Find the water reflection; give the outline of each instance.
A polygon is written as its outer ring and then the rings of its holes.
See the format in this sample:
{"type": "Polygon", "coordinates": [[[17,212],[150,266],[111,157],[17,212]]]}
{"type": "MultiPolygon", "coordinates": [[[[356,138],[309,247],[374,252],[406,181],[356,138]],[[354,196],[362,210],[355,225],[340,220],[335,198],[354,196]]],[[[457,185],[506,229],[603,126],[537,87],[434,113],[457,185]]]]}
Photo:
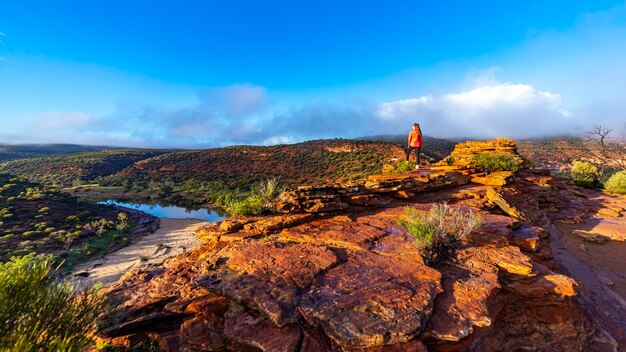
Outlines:
{"type": "Polygon", "coordinates": [[[130,203],[111,200],[107,200],[97,203],[101,204],[122,206],[123,207],[139,210],[157,217],[162,218],[189,219],[188,218],[202,220],[211,222],[215,222],[224,220],[225,216],[224,212],[213,209],[206,208],[194,209],[169,205],[138,203],[130,203]]]}

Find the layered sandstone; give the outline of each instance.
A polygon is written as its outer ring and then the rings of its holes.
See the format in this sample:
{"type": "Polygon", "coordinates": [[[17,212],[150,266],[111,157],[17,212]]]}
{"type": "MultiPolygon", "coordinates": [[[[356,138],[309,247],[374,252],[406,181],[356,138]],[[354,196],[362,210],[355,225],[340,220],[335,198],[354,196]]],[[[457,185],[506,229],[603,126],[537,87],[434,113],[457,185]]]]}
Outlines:
{"type": "Polygon", "coordinates": [[[296,213],[300,212],[315,213],[330,212],[368,206],[385,206],[389,204],[395,199],[413,198],[416,194],[464,185],[470,182],[466,174],[455,171],[442,171],[422,170],[399,175],[373,175],[367,179],[354,181],[342,184],[335,184],[324,186],[303,186],[282,193],[276,201],[275,207],[278,212],[285,213],[296,213]]]}
{"type": "MultiPolygon", "coordinates": [[[[459,167],[472,167],[474,156],[482,154],[507,154],[519,157],[517,150],[517,145],[516,141],[507,139],[496,139],[498,140],[478,141],[469,141],[457,144],[448,158],[453,160],[452,166],[459,167]]],[[[448,164],[447,160],[437,164],[443,166],[448,164]]]]}

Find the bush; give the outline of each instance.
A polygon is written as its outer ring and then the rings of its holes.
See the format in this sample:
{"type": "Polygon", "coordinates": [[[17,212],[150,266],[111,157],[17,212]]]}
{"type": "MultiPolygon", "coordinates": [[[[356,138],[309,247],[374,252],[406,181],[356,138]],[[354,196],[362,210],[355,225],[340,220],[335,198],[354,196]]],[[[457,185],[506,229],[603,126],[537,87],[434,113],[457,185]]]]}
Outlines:
{"type": "Polygon", "coordinates": [[[49,256],[30,254],[20,258],[13,257],[10,261],[0,264],[0,325],[0,349],[4,351],[32,351],[47,350],[78,351],[91,341],[87,335],[93,329],[97,317],[107,306],[97,287],[79,293],[72,284],[65,282],[60,283],[53,280],[53,257],[49,256]]]}
{"type": "Polygon", "coordinates": [[[69,215],[71,216],[66,217],[65,221],[68,222],[74,222],[78,221],[78,217],[74,215],[69,215]]]}
{"type": "Polygon", "coordinates": [[[227,212],[231,215],[245,215],[243,216],[258,215],[266,211],[273,211],[273,202],[278,195],[281,189],[276,179],[269,179],[256,185],[253,189],[251,195],[240,201],[232,200],[226,205],[227,212]]]}
{"type": "Polygon", "coordinates": [[[386,174],[401,174],[409,171],[413,171],[415,169],[416,163],[411,161],[407,161],[401,160],[399,161],[390,163],[384,166],[383,167],[383,173],[386,174]]]}
{"type": "MultiPolygon", "coordinates": [[[[84,225],[83,229],[89,233],[93,233],[100,237],[114,227],[116,225],[112,221],[108,221],[102,217],[101,219],[90,222],[84,225]]],[[[76,227],[79,228],[81,227],[76,227]]]]}
{"type": "Polygon", "coordinates": [[[485,172],[490,173],[500,171],[511,171],[515,172],[521,169],[523,165],[523,160],[518,156],[510,154],[504,153],[492,153],[490,154],[478,154],[473,157],[473,161],[476,166],[483,168],[485,172]]]}
{"type": "Polygon", "coordinates": [[[571,172],[572,176],[577,184],[582,186],[589,187],[595,187],[599,184],[600,173],[597,167],[589,162],[581,161],[574,161],[571,166],[571,172]]]}
{"type": "Polygon", "coordinates": [[[604,184],[605,189],[611,192],[622,194],[626,194],[626,171],[621,171],[612,175],[604,184]]]}
{"type": "Polygon", "coordinates": [[[458,209],[449,207],[446,203],[441,204],[433,205],[428,213],[424,214],[413,207],[406,207],[402,218],[398,220],[398,224],[404,228],[414,237],[426,264],[436,264],[451,258],[459,247],[463,239],[472,232],[482,226],[482,220],[471,212],[464,212],[458,209]]]}
{"type": "Polygon", "coordinates": [[[130,225],[128,219],[128,214],[121,212],[117,214],[117,221],[115,224],[115,228],[119,231],[123,233],[130,231],[130,225]]]}
{"type": "Polygon", "coordinates": [[[258,215],[262,213],[266,210],[264,200],[260,196],[256,195],[252,195],[240,201],[234,201],[227,205],[226,208],[227,212],[231,215],[241,215],[245,216],[258,215]]]}

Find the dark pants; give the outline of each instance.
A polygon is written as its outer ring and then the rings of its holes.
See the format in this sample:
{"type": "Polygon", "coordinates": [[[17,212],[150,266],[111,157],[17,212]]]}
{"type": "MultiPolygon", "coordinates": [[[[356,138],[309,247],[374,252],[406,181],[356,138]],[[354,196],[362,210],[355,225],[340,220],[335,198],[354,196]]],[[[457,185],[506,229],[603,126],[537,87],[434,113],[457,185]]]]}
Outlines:
{"type": "Polygon", "coordinates": [[[420,153],[421,147],[415,147],[409,146],[405,148],[406,160],[407,161],[409,161],[409,158],[411,151],[415,150],[416,160],[416,164],[420,165],[420,153]]]}

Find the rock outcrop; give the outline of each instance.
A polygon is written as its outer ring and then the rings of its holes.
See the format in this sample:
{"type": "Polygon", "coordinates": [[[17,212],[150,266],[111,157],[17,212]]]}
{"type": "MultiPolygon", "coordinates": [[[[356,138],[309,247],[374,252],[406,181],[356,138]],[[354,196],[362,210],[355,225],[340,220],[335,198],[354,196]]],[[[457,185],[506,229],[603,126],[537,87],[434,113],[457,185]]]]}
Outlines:
{"type": "Polygon", "coordinates": [[[457,144],[447,159],[438,163],[439,166],[447,166],[466,168],[470,168],[474,166],[474,156],[482,154],[508,154],[516,157],[520,157],[517,151],[517,145],[516,141],[507,139],[496,139],[498,140],[478,141],[470,141],[457,144]],[[453,161],[450,166],[449,160],[453,161]]]}
{"type": "MultiPolygon", "coordinates": [[[[469,179],[480,171],[468,164],[463,166],[465,173],[457,170],[418,174],[378,176],[365,180],[325,187],[301,187],[283,194],[276,207],[285,214],[251,218],[234,218],[203,228],[199,233],[205,242],[202,247],[166,262],[164,268],[131,272],[109,289],[108,294],[119,301],[119,309],[106,319],[97,336],[116,345],[129,347],[145,339],[156,340],[163,351],[457,351],[615,351],[615,343],[586,316],[576,297],[580,288],[573,279],[557,272],[546,233],[550,220],[546,213],[577,197],[544,172],[527,172],[504,177],[506,185],[469,184],[469,179]],[[455,207],[470,209],[483,219],[482,229],[471,235],[453,260],[431,267],[426,265],[412,236],[396,223],[408,204],[426,212],[433,205],[444,201],[455,207]]],[[[494,151],[514,153],[514,145],[509,141],[496,141],[494,151]]],[[[481,144],[467,142],[464,150],[481,144]]]]}
{"type": "Polygon", "coordinates": [[[323,213],[362,207],[377,207],[389,205],[393,199],[406,199],[414,197],[416,194],[464,185],[470,182],[466,174],[456,171],[442,171],[422,170],[399,175],[374,175],[365,180],[358,180],[342,184],[336,184],[324,186],[301,186],[294,190],[283,192],[276,201],[275,207],[278,212],[287,213],[307,212],[312,213],[323,213]]]}

